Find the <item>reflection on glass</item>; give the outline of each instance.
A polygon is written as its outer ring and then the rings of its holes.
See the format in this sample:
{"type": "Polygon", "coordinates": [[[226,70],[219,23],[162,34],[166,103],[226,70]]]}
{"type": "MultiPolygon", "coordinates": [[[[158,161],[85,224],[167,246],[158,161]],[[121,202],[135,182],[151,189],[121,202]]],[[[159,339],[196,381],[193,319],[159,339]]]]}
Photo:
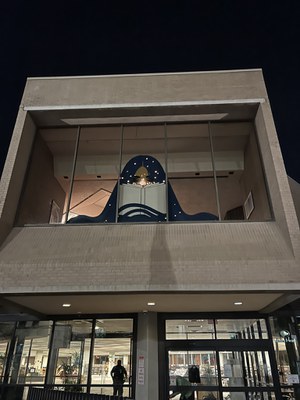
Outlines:
{"type": "Polygon", "coordinates": [[[282,399],[285,400],[296,400],[296,395],[293,387],[291,387],[287,388],[281,387],[281,391],[282,399]]]}
{"type": "Polygon", "coordinates": [[[189,124],[174,124],[167,125],[168,173],[168,180],[171,187],[171,194],[175,194],[175,204],[170,204],[169,216],[169,220],[174,221],[178,221],[189,220],[193,221],[200,220],[218,220],[218,213],[212,161],[208,127],[208,123],[191,123],[189,124]]]}
{"type": "Polygon", "coordinates": [[[96,393],[101,394],[112,395],[113,391],[111,373],[112,368],[116,365],[118,360],[121,360],[121,364],[126,368],[128,379],[124,384],[123,391],[123,396],[129,396],[130,389],[128,385],[131,381],[132,377],[132,348],[133,326],[133,319],[97,319],[96,321],[91,376],[91,381],[92,385],[112,385],[108,387],[103,386],[91,388],[91,393],[96,393]]]}
{"type": "Polygon", "coordinates": [[[133,331],[133,319],[122,319],[96,319],[95,337],[115,337],[119,336],[124,337],[132,337],[133,331]]]}
{"type": "Polygon", "coordinates": [[[222,381],[222,385],[230,387],[231,386],[272,386],[273,384],[270,362],[268,352],[256,351],[246,351],[242,352],[234,351],[221,351],[219,353],[222,381]]]}
{"type": "MultiPolygon", "coordinates": [[[[270,324],[272,333],[273,343],[278,368],[279,380],[282,385],[287,385],[292,384],[291,380],[298,376],[300,368],[299,359],[298,343],[295,325],[292,317],[288,316],[283,317],[270,317],[270,324]]],[[[297,325],[299,328],[299,323],[297,325]]]]}
{"type": "MultiPolygon", "coordinates": [[[[95,338],[94,345],[93,357],[92,370],[92,374],[91,378],[92,384],[107,384],[112,385],[112,379],[110,373],[112,369],[117,363],[120,359],[122,364],[125,368],[128,376],[131,376],[131,339],[127,338],[95,338]]],[[[112,395],[111,388],[110,390],[110,395],[112,395]]]]}
{"type": "Polygon", "coordinates": [[[39,322],[25,322],[27,323],[20,322],[16,331],[16,342],[10,374],[10,383],[25,383],[44,384],[49,352],[49,340],[52,322],[48,321],[45,322],[41,321],[39,322]]]}
{"type": "Polygon", "coordinates": [[[213,320],[199,319],[193,320],[166,320],[166,339],[170,340],[191,339],[214,339],[215,337],[214,328],[214,324],[213,320]]]}
{"type": "Polygon", "coordinates": [[[6,366],[9,347],[12,338],[14,327],[14,323],[0,323],[0,383],[3,382],[4,375],[6,366]]]}
{"type": "Polygon", "coordinates": [[[223,399],[228,400],[275,400],[276,398],[275,393],[273,392],[232,392],[228,391],[230,392],[223,392],[223,399]]]}
{"type": "Polygon", "coordinates": [[[59,384],[66,385],[70,384],[74,385],[78,385],[87,383],[88,368],[90,347],[91,340],[92,322],[89,320],[76,320],[72,321],[58,321],[55,327],[53,341],[53,352],[55,359],[55,384],[59,384]]]}
{"type": "MultiPolygon", "coordinates": [[[[217,337],[219,339],[264,339],[268,338],[266,323],[264,319],[238,319],[234,320],[230,319],[219,319],[215,321],[217,337]]],[[[180,320],[166,320],[166,339],[170,340],[207,339],[214,339],[216,338],[215,334],[214,321],[213,319],[184,319],[180,320]]]]}
{"type": "Polygon", "coordinates": [[[80,140],[78,149],[71,201],[68,219],[74,218],[80,216],[83,223],[94,222],[115,222],[115,217],[110,215],[110,209],[108,209],[108,202],[113,192],[116,187],[119,170],[119,164],[121,137],[121,129],[119,125],[115,127],[81,127],[80,140]]]}
{"type": "MultiPolygon", "coordinates": [[[[104,387],[106,386],[99,387],[91,386],[90,393],[93,394],[100,394],[108,396],[112,396],[112,387],[104,387]]],[[[128,386],[126,386],[126,382],[123,388],[123,397],[130,397],[130,391],[128,386]]]]}
{"type": "Polygon", "coordinates": [[[27,176],[19,208],[17,224],[59,223],[68,221],[72,223],[118,222],[130,221],[137,222],[131,218],[140,204],[138,222],[150,222],[146,217],[155,214],[157,222],[174,221],[243,220],[265,221],[271,219],[271,214],[260,156],[253,124],[249,122],[221,122],[215,123],[199,122],[197,123],[184,123],[114,126],[85,126],[80,128],[80,138],[76,160],[75,173],[73,183],[72,177],[78,127],[40,129],[36,135],[27,176]],[[135,168],[130,163],[133,158],[151,156],[151,163],[147,166],[145,158],[135,168]]]}
{"type": "Polygon", "coordinates": [[[212,137],[214,159],[217,181],[219,200],[222,220],[267,220],[271,218],[263,172],[260,158],[253,124],[249,122],[237,122],[235,123],[214,123],[210,124],[210,129],[212,137]],[[254,207],[248,214],[246,199],[250,192],[254,199],[254,207]]]}
{"type": "Polygon", "coordinates": [[[60,223],[63,222],[68,200],[70,183],[73,161],[77,132],[77,128],[66,128],[64,129],[42,129],[37,133],[34,144],[23,194],[19,204],[19,209],[17,225],[32,224],[60,223]]]}
{"type": "Polygon", "coordinates": [[[216,322],[217,339],[264,339],[268,338],[265,320],[261,319],[260,320],[252,319],[240,319],[232,320],[218,319],[216,322]]]}
{"type": "Polygon", "coordinates": [[[218,379],[218,375],[216,359],[216,353],[213,351],[204,350],[206,351],[169,351],[169,370],[170,386],[176,386],[181,385],[181,386],[193,384],[194,385],[203,385],[212,386],[217,385],[218,379]]]}

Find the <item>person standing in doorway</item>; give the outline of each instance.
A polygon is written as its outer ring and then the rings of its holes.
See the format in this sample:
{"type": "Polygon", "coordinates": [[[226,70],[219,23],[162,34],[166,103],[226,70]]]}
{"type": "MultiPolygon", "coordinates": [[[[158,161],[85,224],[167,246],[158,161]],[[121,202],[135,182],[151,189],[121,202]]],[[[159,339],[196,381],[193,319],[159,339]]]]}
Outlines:
{"type": "Polygon", "coordinates": [[[127,372],[125,368],[121,365],[121,360],[118,360],[116,365],[112,368],[111,373],[110,373],[113,380],[113,395],[116,396],[116,395],[121,396],[123,395],[123,387],[124,383],[127,378],[127,372]]]}

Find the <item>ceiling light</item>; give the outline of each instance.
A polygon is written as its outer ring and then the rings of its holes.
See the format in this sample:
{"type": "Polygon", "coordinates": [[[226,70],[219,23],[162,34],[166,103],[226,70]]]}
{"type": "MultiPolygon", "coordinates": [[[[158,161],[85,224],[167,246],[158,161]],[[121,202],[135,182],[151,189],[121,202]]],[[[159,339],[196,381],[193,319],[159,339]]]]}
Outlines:
{"type": "Polygon", "coordinates": [[[65,303],[61,306],[64,307],[71,307],[71,304],[69,303],[65,303]]]}
{"type": "Polygon", "coordinates": [[[141,116],[105,117],[99,118],[95,117],[79,118],[66,118],[60,120],[69,125],[97,125],[113,123],[130,123],[163,122],[174,122],[197,121],[209,121],[220,120],[226,117],[229,113],[212,113],[208,114],[200,114],[168,115],[141,116]]]}
{"type": "Polygon", "coordinates": [[[155,306],[155,302],[148,302],[147,305],[150,306],[155,306]]]}
{"type": "Polygon", "coordinates": [[[236,301],[235,303],[234,301],[234,305],[240,305],[244,304],[240,301],[236,301]]]}

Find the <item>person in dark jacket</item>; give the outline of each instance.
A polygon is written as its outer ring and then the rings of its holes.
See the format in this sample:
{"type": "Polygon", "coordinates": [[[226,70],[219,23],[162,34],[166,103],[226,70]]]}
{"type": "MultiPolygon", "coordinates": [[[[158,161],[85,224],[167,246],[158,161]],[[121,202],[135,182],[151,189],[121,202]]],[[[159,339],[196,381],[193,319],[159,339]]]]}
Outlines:
{"type": "Polygon", "coordinates": [[[116,395],[121,396],[123,395],[123,385],[125,381],[127,378],[127,372],[125,368],[121,365],[121,360],[118,360],[116,365],[112,368],[111,373],[110,373],[113,380],[113,395],[116,396],[116,395]]]}

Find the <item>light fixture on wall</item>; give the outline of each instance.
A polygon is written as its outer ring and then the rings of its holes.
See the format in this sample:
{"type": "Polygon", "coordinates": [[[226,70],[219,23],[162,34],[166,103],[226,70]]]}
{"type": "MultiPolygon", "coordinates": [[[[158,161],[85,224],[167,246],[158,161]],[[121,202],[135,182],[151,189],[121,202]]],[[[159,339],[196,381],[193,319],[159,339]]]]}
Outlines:
{"type": "Polygon", "coordinates": [[[177,115],[179,114],[171,115],[160,115],[146,116],[148,115],[141,116],[105,117],[99,118],[95,117],[79,118],[64,118],[60,120],[69,125],[100,125],[128,123],[145,123],[162,122],[160,123],[169,122],[206,121],[212,121],[221,120],[229,115],[227,113],[209,113],[205,114],[189,114],[177,115]]]}
{"type": "Polygon", "coordinates": [[[234,305],[239,306],[237,305],[242,305],[243,304],[242,301],[238,301],[234,302],[234,305]]]}

